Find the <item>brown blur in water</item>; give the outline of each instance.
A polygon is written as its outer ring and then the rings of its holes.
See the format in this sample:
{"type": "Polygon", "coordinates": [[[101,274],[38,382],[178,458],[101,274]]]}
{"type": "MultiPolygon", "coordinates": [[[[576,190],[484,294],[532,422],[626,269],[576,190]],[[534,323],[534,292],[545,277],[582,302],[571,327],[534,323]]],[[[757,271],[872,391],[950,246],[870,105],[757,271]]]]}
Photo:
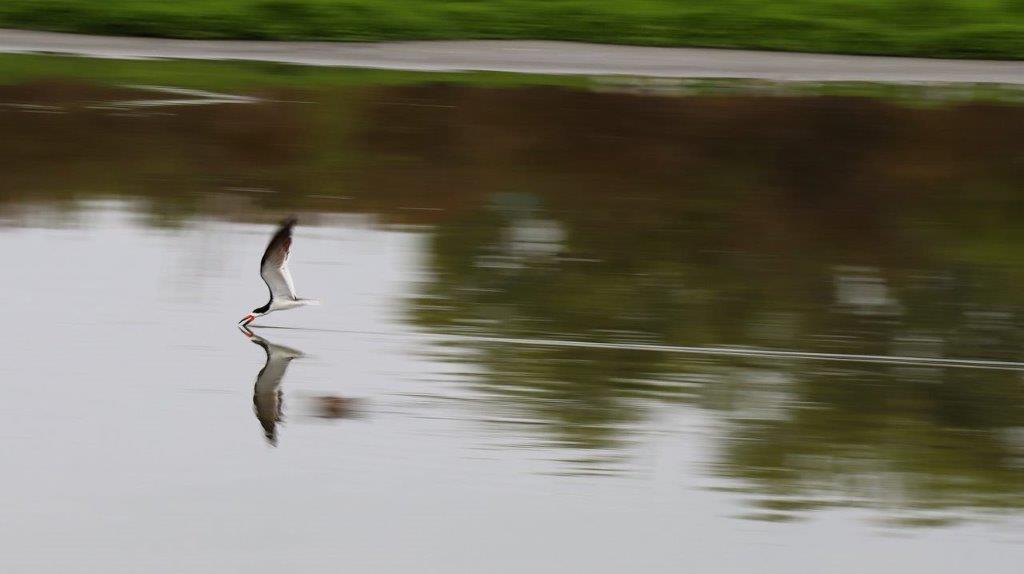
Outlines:
{"type": "MultiPolygon", "coordinates": [[[[910,107],[864,98],[719,96],[659,97],[546,88],[376,87],[256,91],[261,103],[146,109],[89,105],[141,97],[134,89],[42,82],[0,87],[0,100],[55,107],[0,112],[5,137],[0,139],[0,216],[12,222],[36,204],[56,205],[74,219],[77,201],[112,197],[137,199],[152,226],[174,226],[195,216],[269,222],[282,213],[300,212],[314,225],[320,213],[368,213],[384,224],[415,224],[429,236],[428,278],[405,310],[408,322],[431,333],[689,345],[735,345],[822,352],[1021,361],[1024,330],[1024,194],[1024,107],[992,104],[910,107]]],[[[543,443],[595,453],[572,463],[579,471],[613,469],[622,446],[638,439],[630,430],[660,404],[691,404],[720,416],[713,471],[740,483],[763,518],[784,519],[811,508],[851,505],[950,511],[1024,507],[1024,382],[1018,371],[737,358],[715,359],[635,350],[499,345],[465,339],[455,360],[470,362],[484,412],[531,423],[543,443]]]]}

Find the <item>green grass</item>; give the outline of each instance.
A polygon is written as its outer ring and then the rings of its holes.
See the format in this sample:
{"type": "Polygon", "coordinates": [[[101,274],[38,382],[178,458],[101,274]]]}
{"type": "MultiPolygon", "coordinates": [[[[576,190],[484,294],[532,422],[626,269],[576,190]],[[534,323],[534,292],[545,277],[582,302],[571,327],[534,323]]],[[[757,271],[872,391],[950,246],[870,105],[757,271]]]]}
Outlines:
{"type": "Polygon", "coordinates": [[[157,2],[150,0],[6,0],[0,3],[0,26],[88,33],[192,38],[311,39],[347,41],[478,38],[552,39],[669,46],[700,46],[868,54],[890,54],[943,57],[1024,58],[1024,0],[425,0],[183,0],[157,2]]]}

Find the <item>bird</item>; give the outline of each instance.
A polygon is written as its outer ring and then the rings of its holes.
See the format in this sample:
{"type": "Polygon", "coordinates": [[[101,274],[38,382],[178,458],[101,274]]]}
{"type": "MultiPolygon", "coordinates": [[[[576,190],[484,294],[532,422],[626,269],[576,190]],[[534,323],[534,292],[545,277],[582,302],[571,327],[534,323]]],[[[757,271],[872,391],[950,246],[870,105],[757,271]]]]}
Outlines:
{"type": "Polygon", "coordinates": [[[281,345],[274,344],[263,338],[256,335],[242,325],[241,330],[252,342],[262,347],[266,355],[265,364],[256,377],[253,394],[253,406],[254,412],[264,431],[265,438],[271,446],[277,446],[277,436],[276,432],[277,424],[283,420],[283,397],[280,386],[288,366],[293,359],[305,356],[301,351],[281,345]]]}
{"type": "Polygon", "coordinates": [[[290,309],[307,305],[319,305],[319,300],[301,298],[296,295],[292,278],[288,266],[288,262],[292,240],[292,231],[297,222],[296,218],[290,218],[282,222],[268,244],[260,263],[260,275],[268,287],[270,299],[266,304],[253,310],[239,321],[239,326],[247,326],[258,318],[275,311],[290,309]]]}

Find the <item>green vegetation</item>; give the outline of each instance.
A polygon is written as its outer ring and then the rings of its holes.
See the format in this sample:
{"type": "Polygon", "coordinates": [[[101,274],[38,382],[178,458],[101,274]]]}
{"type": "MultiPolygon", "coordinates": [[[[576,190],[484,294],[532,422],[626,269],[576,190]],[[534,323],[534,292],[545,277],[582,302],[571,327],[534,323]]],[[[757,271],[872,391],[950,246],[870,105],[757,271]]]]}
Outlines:
{"type": "Polygon", "coordinates": [[[700,46],[845,53],[994,58],[1024,58],[1024,2],[1020,0],[687,0],[181,0],[169,3],[144,0],[6,0],[0,4],[0,26],[89,33],[189,38],[304,39],[352,41],[477,38],[550,39],[667,46],[700,46]]]}

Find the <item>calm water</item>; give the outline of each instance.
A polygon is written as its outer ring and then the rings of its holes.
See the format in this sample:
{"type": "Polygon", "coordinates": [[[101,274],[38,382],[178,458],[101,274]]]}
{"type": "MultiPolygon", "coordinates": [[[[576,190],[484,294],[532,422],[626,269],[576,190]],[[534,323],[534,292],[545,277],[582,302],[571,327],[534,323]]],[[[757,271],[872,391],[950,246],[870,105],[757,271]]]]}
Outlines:
{"type": "Polygon", "coordinates": [[[239,89],[229,98],[141,89],[63,79],[0,85],[0,244],[4,260],[0,421],[0,560],[5,572],[509,572],[830,571],[1016,572],[1024,555],[1024,197],[1024,107],[978,103],[914,106],[866,98],[650,95],[551,88],[430,85],[239,89]],[[267,297],[256,267],[276,219],[299,215],[291,266],[299,292],[325,305],[272,315],[254,333],[273,350],[292,358],[279,388],[253,387],[267,355],[234,325],[267,297]]]}

